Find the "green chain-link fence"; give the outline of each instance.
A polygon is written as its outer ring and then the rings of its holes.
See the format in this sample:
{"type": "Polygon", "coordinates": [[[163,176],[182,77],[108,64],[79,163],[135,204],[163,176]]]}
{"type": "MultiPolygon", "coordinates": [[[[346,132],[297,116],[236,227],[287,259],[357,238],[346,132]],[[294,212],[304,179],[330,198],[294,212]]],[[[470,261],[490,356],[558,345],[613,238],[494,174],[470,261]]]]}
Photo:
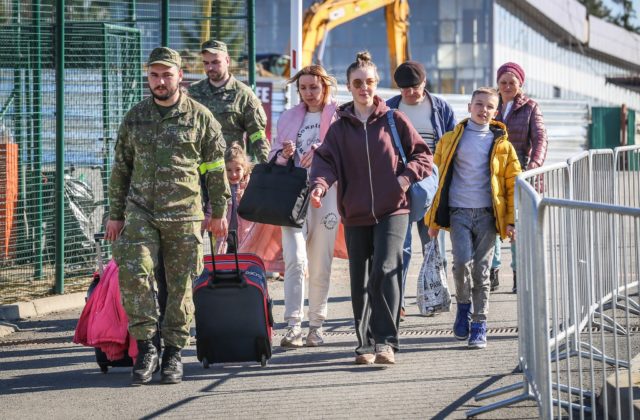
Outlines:
{"type": "Polygon", "coordinates": [[[0,154],[0,304],[29,299],[50,294],[56,289],[56,235],[60,226],[56,216],[56,176],[64,170],[64,247],[62,276],[58,275],[57,291],[79,291],[88,285],[94,267],[93,234],[101,230],[108,205],[106,191],[116,133],[123,115],[147,93],[143,64],[152,48],[164,44],[178,50],[183,55],[186,80],[204,78],[199,57],[200,43],[209,38],[221,39],[228,44],[234,74],[246,77],[249,68],[251,1],[177,0],[100,1],[80,0],[0,0],[0,154]],[[59,9],[65,11],[64,35],[64,81],[57,80],[55,68],[60,59],[56,52],[56,13],[59,9]],[[57,158],[56,124],[64,124],[64,169],[57,158]],[[64,107],[59,114],[56,105],[56,90],[64,86],[64,107]]]}

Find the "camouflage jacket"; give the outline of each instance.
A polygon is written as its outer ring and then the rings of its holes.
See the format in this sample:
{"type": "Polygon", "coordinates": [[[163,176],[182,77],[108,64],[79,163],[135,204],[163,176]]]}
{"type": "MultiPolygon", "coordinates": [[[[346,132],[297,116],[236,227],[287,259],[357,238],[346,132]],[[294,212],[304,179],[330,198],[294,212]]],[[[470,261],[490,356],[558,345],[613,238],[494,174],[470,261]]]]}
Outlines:
{"type": "Polygon", "coordinates": [[[207,78],[194,83],[190,86],[188,90],[191,97],[207,107],[214,115],[222,127],[222,131],[228,147],[233,141],[243,145],[250,155],[259,162],[266,162],[270,150],[270,146],[266,136],[265,130],[267,118],[260,101],[253,91],[245,84],[237,80],[231,75],[227,83],[223,86],[217,88],[210,84],[207,78]]]}
{"type": "Polygon", "coordinates": [[[124,220],[126,210],[133,206],[148,213],[156,220],[173,221],[192,221],[203,220],[200,192],[200,174],[204,174],[212,208],[212,217],[224,218],[230,193],[230,188],[225,174],[224,153],[226,149],[220,126],[209,111],[183,93],[177,104],[162,118],[152,97],[145,99],[134,106],[125,116],[119,129],[109,187],[110,210],[109,215],[111,220],[124,220]]]}

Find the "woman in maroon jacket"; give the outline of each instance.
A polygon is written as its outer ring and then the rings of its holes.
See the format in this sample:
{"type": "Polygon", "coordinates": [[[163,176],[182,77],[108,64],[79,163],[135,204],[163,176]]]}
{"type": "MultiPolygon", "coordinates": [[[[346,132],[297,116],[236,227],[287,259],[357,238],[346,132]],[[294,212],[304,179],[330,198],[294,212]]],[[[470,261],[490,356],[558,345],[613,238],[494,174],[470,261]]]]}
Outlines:
{"type": "MultiPolygon", "coordinates": [[[[513,144],[523,170],[533,169],[543,165],[546,157],[548,141],[541,110],[536,102],[525,95],[522,88],[525,78],[525,73],[521,66],[513,62],[506,62],[497,71],[497,80],[500,99],[496,120],[504,123],[507,127],[509,141],[513,144]]],[[[498,277],[498,272],[500,265],[500,240],[497,239],[490,276],[491,282],[491,291],[496,290],[499,284],[498,277]]],[[[517,292],[515,242],[511,242],[512,251],[513,287],[513,292],[517,292]]]]}
{"type": "Polygon", "coordinates": [[[311,170],[312,200],[313,207],[321,207],[321,197],[337,181],[338,207],[344,224],[349,263],[352,304],[358,340],[356,351],[356,364],[380,363],[385,365],[395,363],[394,352],[398,350],[398,332],[402,276],[402,247],[408,224],[409,204],[407,190],[411,184],[431,174],[432,156],[426,144],[404,115],[398,112],[392,114],[408,161],[406,168],[395,146],[387,116],[388,109],[384,100],[374,94],[379,79],[376,68],[368,52],[361,52],[347,70],[347,86],[354,100],[339,107],[337,113],[339,118],[330,127],[323,143],[316,151],[311,170]]]}

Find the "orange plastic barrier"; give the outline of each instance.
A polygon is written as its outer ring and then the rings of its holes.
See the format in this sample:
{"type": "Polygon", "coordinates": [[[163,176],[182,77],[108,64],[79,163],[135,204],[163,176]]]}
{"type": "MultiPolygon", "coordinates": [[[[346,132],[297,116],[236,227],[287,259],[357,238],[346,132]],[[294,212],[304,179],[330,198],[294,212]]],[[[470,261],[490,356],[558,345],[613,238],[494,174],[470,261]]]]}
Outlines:
{"type": "Polygon", "coordinates": [[[12,237],[11,237],[14,218],[14,212],[18,196],[18,144],[0,144],[0,260],[8,259],[11,250],[12,242],[12,237]]]}

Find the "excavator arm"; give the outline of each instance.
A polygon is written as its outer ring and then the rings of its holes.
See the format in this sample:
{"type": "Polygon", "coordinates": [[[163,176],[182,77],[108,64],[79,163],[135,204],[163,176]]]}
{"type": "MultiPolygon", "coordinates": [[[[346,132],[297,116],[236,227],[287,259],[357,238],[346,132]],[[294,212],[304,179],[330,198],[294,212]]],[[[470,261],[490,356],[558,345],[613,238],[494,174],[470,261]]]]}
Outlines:
{"type": "Polygon", "coordinates": [[[387,26],[387,37],[392,72],[401,63],[409,58],[408,44],[409,10],[408,0],[326,0],[315,2],[305,11],[302,30],[303,34],[302,65],[306,66],[313,62],[313,53],[327,35],[330,30],[336,27],[385,6],[385,18],[387,26]]]}

